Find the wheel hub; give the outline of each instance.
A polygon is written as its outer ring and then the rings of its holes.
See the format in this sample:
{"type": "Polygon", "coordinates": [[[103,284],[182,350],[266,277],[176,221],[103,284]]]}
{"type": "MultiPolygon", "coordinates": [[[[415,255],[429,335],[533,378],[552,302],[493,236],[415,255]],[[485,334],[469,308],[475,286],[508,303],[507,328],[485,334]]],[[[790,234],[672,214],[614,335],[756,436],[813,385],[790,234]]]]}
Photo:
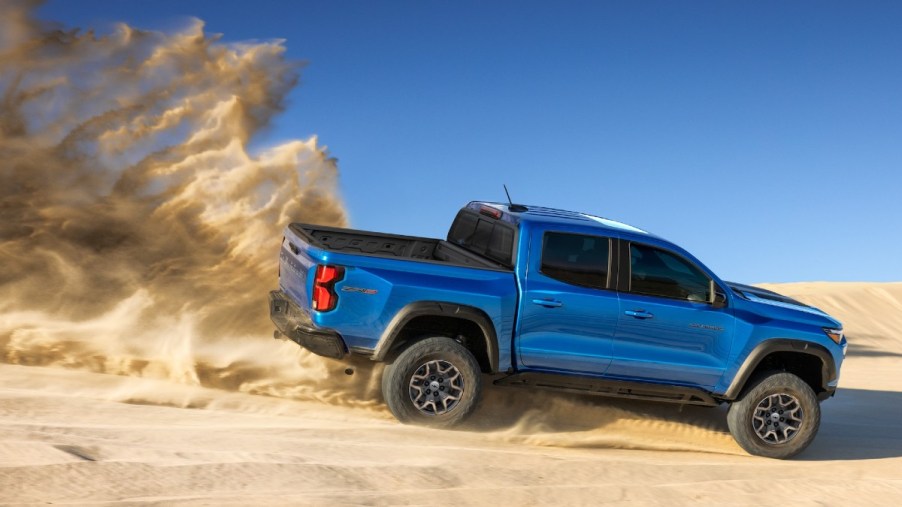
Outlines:
{"type": "Polygon", "coordinates": [[[463,378],[459,370],[450,362],[442,360],[431,360],[421,365],[414,371],[409,383],[409,393],[411,401],[420,412],[432,416],[444,414],[453,409],[458,403],[464,391],[464,385],[463,378]]]}
{"type": "Polygon", "coordinates": [[[780,393],[770,395],[761,400],[752,414],[752,425],[756,435],[766,443],[773,445],[786,443],[797,435],[803,423],[804,415],[799,400],[790,394],[780,393]]]}

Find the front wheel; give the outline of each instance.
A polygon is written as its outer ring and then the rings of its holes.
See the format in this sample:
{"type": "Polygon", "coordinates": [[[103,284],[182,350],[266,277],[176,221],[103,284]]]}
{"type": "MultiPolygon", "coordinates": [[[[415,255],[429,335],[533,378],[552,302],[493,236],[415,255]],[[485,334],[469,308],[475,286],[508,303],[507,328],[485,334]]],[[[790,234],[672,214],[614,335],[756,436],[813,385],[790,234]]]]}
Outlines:
{"type": "Polygon", "coordinates": [[[460,423],[472,413],[476,406],[481,392],[481,378],[479,365],[471,352],[459,343],[449,338],[433,337],[418,341],[402,352],[383,372],[382,385],[383,396],[391,412],[400,422],[442,427],[449,427],[460,423]]]}
{"type": "Polygon", "coordinates": [[[727,416],[728,428],[739,445],[752,455],[781,459],[789,458],[803,451],[814,439],[818,430],[820,421],[820,406],[812,388],[797,376],[791,373],[779,372],[764,376],[746,390],[730,407],[727,416]]]}

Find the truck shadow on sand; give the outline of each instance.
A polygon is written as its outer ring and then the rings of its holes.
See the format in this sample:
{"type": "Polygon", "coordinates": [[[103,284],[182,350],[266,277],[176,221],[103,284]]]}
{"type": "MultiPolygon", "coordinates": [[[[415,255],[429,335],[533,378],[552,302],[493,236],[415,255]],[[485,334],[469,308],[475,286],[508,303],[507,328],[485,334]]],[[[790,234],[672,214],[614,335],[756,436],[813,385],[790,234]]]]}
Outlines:
{"type": "Polygon", "coordinates": [[[481,403],[473,417],[466,424],[466,430],[485,431],[503,431],[518,428],[527,433],[532,432],[561,433],[597,430],[626,419],[641,423],[673,423],[695,427],[717,433],[728,433],[725,418],[725,407],[706,407],[577,394],[539,390],[533,390],[487,385],[481,403]]]}
{"type": "Polygon", "coordinates": [[[861,389],[845,389],[841,387],[833,398],[822,403],[822,418],[819,434],[809,448],[795,459],[816,461],[831,460],[863,460],[902,457],[902,392],[861,389]]]}
{"type": "MultiPolygon", "coordinates": [[[[532,431],[558,433],[602,430],[605,426],[622,419],[660,423],[662,433],[667,430],[666,423],[688,425],[717,434],[729,434],[726,419],[727,406],[714,407],[682,406],[673,404],[497,387],[488,384],[481,406],[466,425],[466,430],[485,431],[503,431],[518,428],[527,433],[532,431]]],[[[846,460],[863,460],[902,457],[902,392],[840,388],[835,397],[822,403],[822,418],[819,434],[809,448],[793,459],[805,461],[846,460]]]]}

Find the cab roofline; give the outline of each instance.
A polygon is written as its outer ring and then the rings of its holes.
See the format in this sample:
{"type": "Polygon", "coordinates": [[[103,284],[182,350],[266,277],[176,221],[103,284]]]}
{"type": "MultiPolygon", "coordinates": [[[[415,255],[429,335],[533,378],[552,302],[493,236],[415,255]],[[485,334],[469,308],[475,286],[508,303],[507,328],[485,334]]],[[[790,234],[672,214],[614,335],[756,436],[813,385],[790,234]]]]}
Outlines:
{"type": "Polygon", "coordinates": [[[654,235],[637,227],[614,220],[589,214],[552,208],[529,205],[516,205],[526,207],[526,211],[510,211],[508,203],[504,203],[481,201],[472,201],[466,207],[479,212],[484,205],[500,211],[509,217],[511,222],[551,223],[598,227],[603,229],[614,230],[655,237],[654,235]]]}

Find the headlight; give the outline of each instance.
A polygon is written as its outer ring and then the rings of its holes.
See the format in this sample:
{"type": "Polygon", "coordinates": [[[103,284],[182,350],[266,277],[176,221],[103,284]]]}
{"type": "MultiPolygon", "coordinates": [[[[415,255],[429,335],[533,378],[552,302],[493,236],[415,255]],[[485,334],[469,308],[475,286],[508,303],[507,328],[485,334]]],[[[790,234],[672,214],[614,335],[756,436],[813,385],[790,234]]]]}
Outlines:
{"type": "Polygon", "coordinates": [[[840,344],[843,338],[843,329],[822,328],[828,337],[836,343],[840,344]]]}

